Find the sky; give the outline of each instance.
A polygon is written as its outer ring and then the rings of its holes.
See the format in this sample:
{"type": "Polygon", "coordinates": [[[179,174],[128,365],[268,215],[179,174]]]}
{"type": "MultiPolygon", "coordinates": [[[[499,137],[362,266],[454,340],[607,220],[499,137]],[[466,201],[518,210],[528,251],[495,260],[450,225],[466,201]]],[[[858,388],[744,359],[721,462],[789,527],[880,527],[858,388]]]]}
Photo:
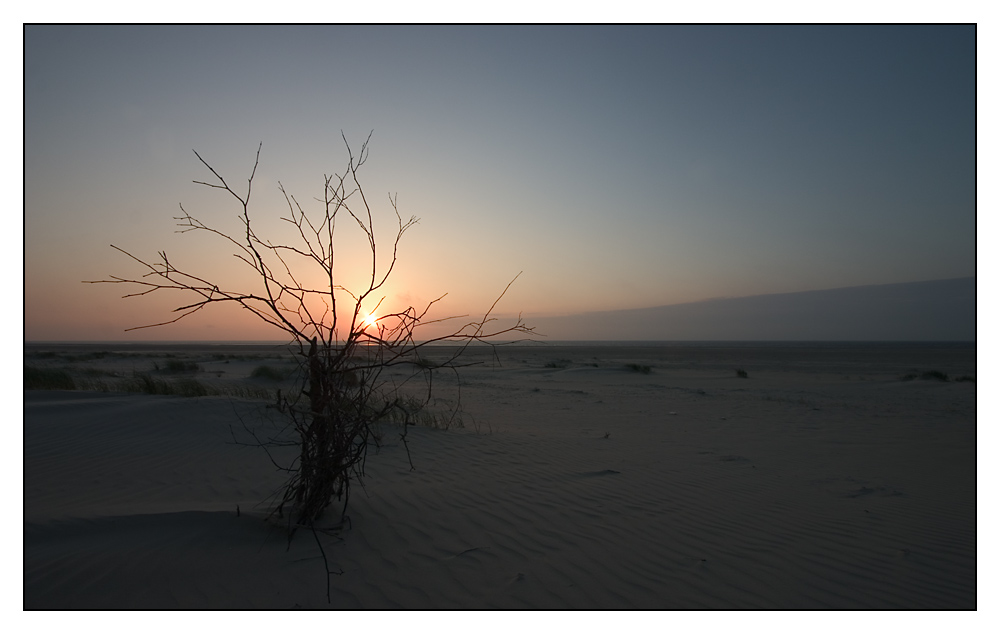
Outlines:
{"type": "MultiPolygon", "coordinates": [[[[324,174],[342,173],[348,157],[342,134],[355,152],[372,132],[360,180],[375,209],[375,230],[387,254],[395,222],[388,196],[395,195],[401,215],[421,218],[400,243],[399,260],[384,290],[383,309],[423,305],[447,292],[433,316],[482,314],[516,275],[521,274],[497,308],[501,315],[543,316],[650,307],[709,299],[965,277],[976,275],[976,28],[971,26],[496,26],[258,27],[28,26],[24,32],[24,307],[26,340],[281,340],[282,334],[244,313],[215,306],[171,326],[127,332],[125,328],[168,320],[184,296],[121,298],[129,289],[81,281],[142,275],[141,267],[109,245],[151,261],[164,249],[175,265],[229,286],[260,290],[224,244],[206,235],[175,233],[179,205],[205,223],[238,236],[238,201],[191,181],[212,179],[194,149],[236,188],[244,188],[261,146],[250,211],[259,235],[290,240],[281,185],[308,210],[320,210],[324,174]]],[[[337,249],[343,279],[355,284],[365,261],[363,233],[343,223],[337,249]]]]}

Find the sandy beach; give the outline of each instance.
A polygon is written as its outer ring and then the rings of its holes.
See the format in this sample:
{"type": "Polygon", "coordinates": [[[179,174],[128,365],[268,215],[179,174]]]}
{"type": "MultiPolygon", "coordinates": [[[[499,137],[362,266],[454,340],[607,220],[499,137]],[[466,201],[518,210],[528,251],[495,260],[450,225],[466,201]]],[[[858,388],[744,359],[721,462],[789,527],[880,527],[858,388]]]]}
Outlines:
{"type": "MultiPolygon", "coordinates": [[[[278,346],[25,345],[25,366],[62,370],[87,390],[24,390],[24,608],[508,609],[512,608],[791,609],[977,609],[976,348],[974,344],[838,344],[526,345],[469,351],[474,365],[461,372],[462,427],[409,429],[412,471],[397,428],[386,427],[381,448],[369,454],[365,484],[352,489],[347,528],[318,535],[332,571],[328,604],[323,560],[312,534],[300,530],[290,542],[281,523],[266,520],[270,497],[284,480],[260,449],[233,443],[268,420],[266,394],[285,382],[251,375],[256,367],[290,368],[290,356],[278,346]],[[139,373],[205,387],[203,397],[117,392],[121,379],[139,373]]],[[[443,374],[435,382],[441,399],[457,398],[456,380],[443,374]]]]}

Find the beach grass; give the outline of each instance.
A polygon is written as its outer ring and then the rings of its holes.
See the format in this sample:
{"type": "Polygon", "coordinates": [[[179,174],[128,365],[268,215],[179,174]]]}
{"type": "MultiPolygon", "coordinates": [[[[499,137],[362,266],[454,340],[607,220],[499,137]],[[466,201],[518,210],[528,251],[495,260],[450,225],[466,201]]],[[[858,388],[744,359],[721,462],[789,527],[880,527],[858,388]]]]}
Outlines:
{"type": "Polygon", "coordinates": [[[274,391],[263,387],[238,383],[204,382],[188,377],[172,379],[157,378],[148,372],[135,372],[128,376],[123,376],[114,372],[97,368],[85,368],[76,372],[70,368],[42,368],[24,365],[24,390],[64,390],[132,393],[188,397],[223,396],[255,400],[274,400],[274,391]]]}
{"type": "Polygon", "coordinates": [[[652,370],[652,366],[633,363],[628,363],[625,367],[634,372],[642,374],[650,374],[652,370]]]}
{"type": "MultiPolygon", "coordinates": [[[[949,377],[947,373],[937,370],[930,370],[921,372],[913,371],[901,377],[901,380],[905,381],[909,381],[917,379],[922,380],[934,380],[944,382],[949,382],[949,377]]],[[[970,377],[962,377],[965,378],[972,378],[970,377]]]]}
{"type": "Polygon", "coordinates": [[[75,390],[76,386],[72,376],[65,370],[53,368],[39,368],[32,366],[24,365],[24,389],[29,390],[75,390]]]}
{"type": "Polygon", "coordinates": [[[202,368],[195,362],[171,358],[161,367],[158,363],[154,363],[155,368],[162,373],[170,374],[191,373],[199,371],[202,368]]]}
{"type": "Polygon", "coordinates": [[[275,381],[280,381],[286,379],[287,373],[272,366],[264,365],[259,365],[251,373],[249,378],[257,378],[275,381]]]}
{"type": "Polygon", "coordinates": [[[400,424],[405,422],[433,429],[447,430],[453,427],[459,429],[464,428],[464,422],[461,413],[452,406],[441,399],[433,399],[432,403],[426,403],[420,399],[410,396],[405,396],[400,399],[400,408],[391,410],[389,416],[389,422],[400,424]]]}

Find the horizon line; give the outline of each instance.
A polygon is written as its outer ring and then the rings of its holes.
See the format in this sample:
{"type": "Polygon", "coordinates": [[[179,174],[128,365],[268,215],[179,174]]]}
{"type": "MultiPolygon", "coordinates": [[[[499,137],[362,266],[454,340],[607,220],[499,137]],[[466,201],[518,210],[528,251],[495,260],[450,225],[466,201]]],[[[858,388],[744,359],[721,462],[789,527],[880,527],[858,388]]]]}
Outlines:
{"type": "MultiPolygon", "coordinates": [[[[576,339],[554,340],[520,339],[491,342],[469,342],[469,346],[507,346],[519,344],[536,345],[599,344],[792,344],[902,344],[911,343],[928,344],[933,343],[976,344],[978,339],[576,339]]],[[[138,341],[122,340],[24,340],[22,345],[207,345],[230,346],[250,345],[267,346],[295,346],[297,341],[253,340],[142,340],[138,341]]],[[[434,346],[464,346],[464,342],[435,342],[428,344],[434,346]]],[[[419,345],[429,342],[415,342],[419,345]]]]}

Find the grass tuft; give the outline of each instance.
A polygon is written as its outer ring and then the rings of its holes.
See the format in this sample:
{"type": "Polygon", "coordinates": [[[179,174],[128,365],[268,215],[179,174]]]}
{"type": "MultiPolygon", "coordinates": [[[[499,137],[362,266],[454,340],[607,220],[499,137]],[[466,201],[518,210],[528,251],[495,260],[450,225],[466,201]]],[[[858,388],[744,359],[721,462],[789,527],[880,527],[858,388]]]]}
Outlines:
{"type": "Polygon", "coordinates": [[[920,373],[913,371],[901,377],[901,380],[906,381],[910,381],[915,379],[926,380],[935,380],[945,382],[949,381],[949,377],[946,373],[935,370],[927,371],[920,373]]]}
{"type": "Polygon", "coordinates": [[[25,365],[24,368],[24,389],[29,390],[75,390],[76,386],[73,379],[67,371],[59,369],[46,369],[25,365]]]}
{"type": "Polygon", "coordinates": [[[210,395],[209,389],[202,383],[194,379],[186,378],[172,383],[171,388],[171,394],[186,397],[197,397],[210,395]]]}
{"type": "Polygon", "coordinates": [[[255,386],[218,384],[212,385],[203,383],[193,378],[181,378],[173,380],[167,380],[155,378],[148,373],[137,373],[127,380],[110,383],[94,383],[87,388],[103,391],[123,391],[133,393],[187,397],[216,396],[226,396],[258,400],[274,400],[274,394],[272,390],[255,386]]]}
{"type": "Polygon", "coordinates": [[[465,427],[461,412],[453,411],[435,411],[430,408],[430,404],[413,397],[401,397],[398,402],[398,407],[389,411],[388,420],[394,423],[404,423],[408,420],[408,424],[424,426],[429,428],[446,430],[452,427],[459,428],[465,427]]]}
{"type": "Polygon", "coordinates": [[[924,380],[936,380],[945,382],[949,380],[948,374],[938,371],[933,371],[924,372],[920,377],[924,380]]]}
{"type": "Polygon", "coordinates": [[[748,378],[748,373],[743,369],[736,369],[736,376],[739,378],[748,378]]]}
{"type": "Polygon", "coordinates": [[[195,372],[199,371],[200,367],[197,363],[175,359],[171,359],[166,362],[165,366],[161,368],[159,365],[154,363],[154,367],[163,373],[172,374],[195,372]]]}
{"type": "Polygon", "coordinates": [[[422,357],[418,357],[414,362],[415,365],[421,368],[428,369],[435,369],[439,367],[439,364],[427,358],[422,357]]]}
{"type": "Polygon", "coordinates": [[[625,367],[634,372],[645,374],[650,374],[652,370],[651,366],[646,365],[642,365],[634,363],[628,363],[625,367]]]}
{"type": "Polygon", "coordinates": [[[282,370],[266,365],[262,365],[255,368],[251,373],[250,378],[258,378],[276,381],[280,381],[286,378],[286,374],[282,370]]]}

